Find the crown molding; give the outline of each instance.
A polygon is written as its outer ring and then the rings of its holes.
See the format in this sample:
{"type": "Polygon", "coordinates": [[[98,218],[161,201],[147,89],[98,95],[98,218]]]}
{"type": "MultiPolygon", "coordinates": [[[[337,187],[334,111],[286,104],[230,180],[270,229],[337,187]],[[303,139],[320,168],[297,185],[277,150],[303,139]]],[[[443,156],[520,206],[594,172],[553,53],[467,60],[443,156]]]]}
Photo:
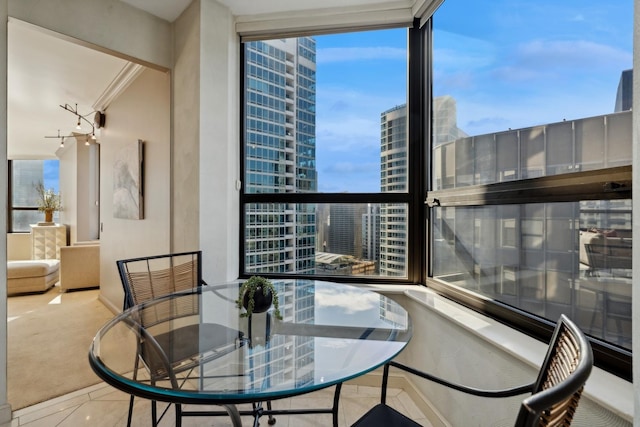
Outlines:
{"type": "Polygon", "coordinates": [[[95,102],[91,107],[96,111],[104,112],[113,101],[133,82],[144,69],[145,68],[141,65],[129,62],[124,67],[95,102]]]}

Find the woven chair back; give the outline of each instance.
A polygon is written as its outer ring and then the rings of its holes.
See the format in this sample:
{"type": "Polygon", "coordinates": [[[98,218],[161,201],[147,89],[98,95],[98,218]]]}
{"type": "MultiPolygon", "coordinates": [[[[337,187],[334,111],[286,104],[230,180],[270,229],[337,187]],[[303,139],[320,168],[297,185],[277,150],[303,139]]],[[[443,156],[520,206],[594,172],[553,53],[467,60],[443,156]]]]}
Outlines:
{"type": "Polygon", "coordinates": [[[590,373],[593,363],[593,358],[591,346],[584,335],[564,314],[559,321],[551,341],[547,355],[540,371],[531,396],[523,401],[516,426],[520,427],[539,426],[569,426],[573,419],[586,381],[590,373]]]}

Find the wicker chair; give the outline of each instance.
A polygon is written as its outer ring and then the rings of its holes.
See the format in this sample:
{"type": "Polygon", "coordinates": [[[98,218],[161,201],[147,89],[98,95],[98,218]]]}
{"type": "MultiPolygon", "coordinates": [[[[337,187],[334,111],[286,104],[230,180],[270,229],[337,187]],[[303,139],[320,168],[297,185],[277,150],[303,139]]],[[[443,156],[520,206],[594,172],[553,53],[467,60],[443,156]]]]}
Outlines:
{"type": "Polygon", "coordinates": [[[363,415],[352,427],[392,426],[397,427],[415,427],[420,425],[394,409],[386,405],[386,389],[390,365],[397,368],[426,379],[462,392],[478,396],[495,398],[514,396],[530,392],[530,396],[523,400],[515,423],[515,427],[552,426],[569,426],[578,405],[584,385],[590,374],[593,364],[593,357],[590,343],[582,332],[563,314],[557,324],[545,358],[536,381],[533,383],[505,390],[482,390],[451,383],[445,380],[396,362],[390,362],[384,367],[381,399],[380,403],[363,415]]]}
{"type": "MultiPolygon", "coordinates": [[[[187,320],[178,333],[170,332],[154,336],[153,340],[145,339],[146,329],[161,324],[169,319],[175,319],[177,310],[178,316],[186,319],[190,316],[198,316],[198,303],[187,302],[178,306],[169,300],[154,302],[154,310],[145,310],[146,316],[140,320],[138,354],[134,369],[134,381],[137,375],[140,361],[148,371],[151,383],[163,380],[176,381],[174,374],[191,370],[198,365],[201,346],[205,345],[214,351],[210,352],[210,357],[217,357],[236,348],[242,341],[240,332],[218,324],[189,324],[187,320]],[[158,344],[152,347],[151,342],[158,344]]],[[[195,251],[121,260],[116,261],[125,294],[123,309],[127,309],[135,305],[158,299],[175,292],[192,290],[206,284],[202,278],[202,268],[201,251],[195,251]]],[[[175,404],[176,425],[180,427],[182,416],[224,415],[224,411],[216,412],[187,412],[182,410],[181,405],[175,404]]],[[[168,405],[158,419],[156,401],[152,401],[152,423],[155,427],[167,411],[168,405]]],[[[135,396],[131,395],[128,415],[127,426],[131,425],[135,396]]]]}

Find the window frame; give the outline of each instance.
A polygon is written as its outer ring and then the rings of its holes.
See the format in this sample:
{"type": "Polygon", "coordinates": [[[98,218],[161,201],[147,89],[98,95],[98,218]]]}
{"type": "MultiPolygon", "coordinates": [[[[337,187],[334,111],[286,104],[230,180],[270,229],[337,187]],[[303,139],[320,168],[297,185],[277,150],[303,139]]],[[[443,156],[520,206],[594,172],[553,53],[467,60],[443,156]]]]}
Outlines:
{"type": "MultiPolygon", "coordinates": [[[[430,211],[439,207],[457,206],[461,207],[497,205],[515,205],[525,203],[574,202],[585,200],[604,200],[631,199],[632,166],[622,166],[610,168],[536,178],[485,185],[479,185],[450,190],[429,191],[424,203],[430,211]]],[[[503,322],[531,336],[546,341],[551,337],[555,324],[550,321],[494,299],[483,297],[433,277],[430,270],[427,286],[438,293],[476,311],[503,322]]],[[[632,355],[631,351],[613,345],[603,340],[589,337],[593,349],[596,365],[626,380],[632,380],[632,355]]]]}
{"type": "MultiPolygon", "coordinates": [[[[550,321],[496,300],[484,297],[434,278],[432,272],[433,232],[432,211],[441,206],[477,206],[493,204],[508,204],[626,199],[631,199],[631,166],[624,166],[468,187],[433,191],[431,177],[434,170],[432,151],[433,140],[432,133],[433,103],[432,96],[433,57],[432,44],[433,17],[422,23],[416,18],[408,31],[407,54],[408,58],[407,122],[408,166],[410,171],[407,193],[245,193],[243,186],[239,198],[239,277],[246,278],[252,274],[245,272],[245,206],[254,203],[346,203],[406,203],[408,207],[407,237],[407,277],[402,279],[390,277],[305,275],[268,273],[260,274],[272,278],[303,278],[338,281],[345,283],[384,283],[422,285],[437,293],[477,312],[502,322],[527,335],[546,342],[550,339],[555,325],[550,321]]],[[[632,379],[632,353],[627,350],[598,339],[590,338],[594,353],[596,365],[626,380],[632,379]]],[[[240,176],[245,177],[245,44],[241,41],[239,58],[240,66],[240,160],[240,176]]]]}
{"type": "MultiPolygon", "coordinates": [[[[251,204],[268,203],[277,204],[281,203],[298,204],[388,204],[399,203],[407,205],[407,251],[406,264],[407,278],[379,276],[337,276],[314,274],[301,275],[274,273],[259,273],[263,276],[274,278],[300,278],[324,280],[339,280],[346,283],[379,283],[412,284],[424,283],[425,262],[424,245],[419,236],[424,236],[424,223],[420,221],[424,214],[424,174],[422,158],[424,135],[421,120],[410,120],[407,114],[407,146],[409,170],[415,171],[407,181],[407,191],[401,193],[246,193],[243,184],[239,199],[239,277],[246,278],[253,274],[245,271],[245,253],[246,249],[245,230],[245,207],[251,204]]],[[[246,72],[245,41],[241,41],[239,59],[240,67],[240,176],[244,179],[246,172],[245,166],[246,124],[246,72]]],[[[424,67],[421,61],[422,55],[408,55],[408,87],[422,86],[422,75],[424,67]]],[[[419,20],[415,19],[412,26],[407,27],[408,35],[407,52],[417,48],[423,49],[422,37],[419,31],[419,20]]],[[[422,93],[407,91],[407,111],[417,105],[424,109],[424,98],[422,93]]]]}
{"type": "MultiPolygon", "coordinates": [[[[431,132],[428,132],[429,148],[426,154],[429,170],[427,175],[425,204],[429,223],[426,243],[429,248],[427,276],[425,282],[427,287],[439,294],[475,311],[504,323],[527,335],[546,342],[550,340],[555,326],[553,322],[497,300],[482,296],[433,277],[432,237],[433,233],[433,210],[442,207],[452,206],[461,207],[496,205],[514,205],[526,203],[575,202],[583,200],[603,200],[632,199],[632,165],[561,174],[450,189],[433,190],[432,175],[435,171],[432,153],[434,141],[431,132]]],[[[593,349],[595,365],[628,381],[632,381],[632,352],[600,339],[589,337],[593,349]]],[[[425,60],[430,66],[426,76],[426,87],[431,88],[433,75],[431,66],[433,62],[433,49],[427,51],[425,60]]],[[[432,34],[433,16],[424,27],[428,34],[424,37],[430,39],[432,34]]],[[[433,105],[431,101],[430,112],[431,119],[433,105]]]]}

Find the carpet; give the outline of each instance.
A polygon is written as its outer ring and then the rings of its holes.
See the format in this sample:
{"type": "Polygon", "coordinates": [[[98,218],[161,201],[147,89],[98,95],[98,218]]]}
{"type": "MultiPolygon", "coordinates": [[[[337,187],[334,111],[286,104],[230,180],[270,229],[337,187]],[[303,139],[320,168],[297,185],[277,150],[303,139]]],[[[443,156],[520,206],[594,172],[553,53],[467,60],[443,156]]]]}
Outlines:
{"type": "Polygon", "coordinates": [[[57,285],[45,293],[8,297],[7,377],[8,401],[14,410],[26,407],[44,401],[99,383],[100,379],[94,373],[88,364],[88,350],[93,338],[100,327],[114,316],[98,299],[99,289],[70,291],[61,294],[57,285]]]}

